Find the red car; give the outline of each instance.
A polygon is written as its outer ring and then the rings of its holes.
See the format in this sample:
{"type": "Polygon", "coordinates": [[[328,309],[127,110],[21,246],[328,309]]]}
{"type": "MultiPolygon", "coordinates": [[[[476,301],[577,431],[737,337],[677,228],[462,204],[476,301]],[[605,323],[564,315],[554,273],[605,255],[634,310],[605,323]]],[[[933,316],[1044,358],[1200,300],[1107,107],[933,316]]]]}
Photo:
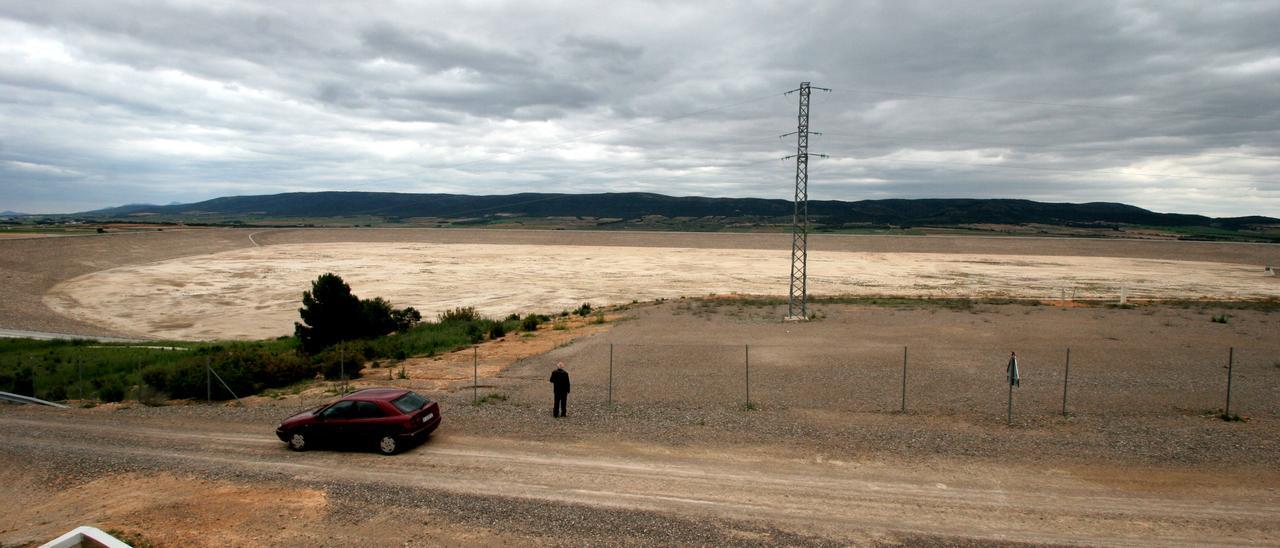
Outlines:
{"type": "Polygon", "coordinates": [[[394,388],[370,388],[353,393],[334,402],[286,419],[276,429],[277,436],[293,450],[302,451],[321,444],[340,443],[376,444],[377,450],[386,455],[394,454],[411,442],[423,440],[440,425],[441,419],[438,404],[412,391],[394,388]]]}

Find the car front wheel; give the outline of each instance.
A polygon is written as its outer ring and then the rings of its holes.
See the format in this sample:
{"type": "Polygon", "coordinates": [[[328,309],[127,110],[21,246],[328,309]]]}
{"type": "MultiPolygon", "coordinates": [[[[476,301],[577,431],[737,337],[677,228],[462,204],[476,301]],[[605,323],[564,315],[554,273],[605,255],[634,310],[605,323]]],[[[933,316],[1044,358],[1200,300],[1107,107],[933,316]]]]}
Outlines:
{"type": "Polygon", "coordinates": [[[305,435],[301,432],[295,432],[290,435],[288,442],[288,445],[291,450],[298,451],[305,451],[308,447],[309,441],[305,435]]]}
{"type": "Polygon", "coordinates": [[[385,455],[391,455],[396,453],[399,448],[399,442],[395,437],[388,435],[389,436],[384,436],[379,440],[378,447],[379,452],[385,455]]]}

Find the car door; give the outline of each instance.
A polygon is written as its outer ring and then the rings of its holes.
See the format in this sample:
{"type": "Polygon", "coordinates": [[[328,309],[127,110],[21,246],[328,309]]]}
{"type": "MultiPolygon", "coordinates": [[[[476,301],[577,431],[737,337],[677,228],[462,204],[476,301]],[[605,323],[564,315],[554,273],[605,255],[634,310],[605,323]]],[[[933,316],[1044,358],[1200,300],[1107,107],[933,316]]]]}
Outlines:
{"type": "Polygon", "coordinates": [[[323,410],[320,415],[321,420],[316,423],[315,428],[321,438],[331,440],[339,440],[346,437],[346,431],[355,412],[355,401],[340,401],[323,410]]]}
{"type": "Polygon", "coordinates": [[[386,426],[385,413],[377,403],[368,401],[356,401],[353,418],[350,422],[350,431],[352,436],[357,438],[361,441],[367,441],[380,438],[386,426]]]}

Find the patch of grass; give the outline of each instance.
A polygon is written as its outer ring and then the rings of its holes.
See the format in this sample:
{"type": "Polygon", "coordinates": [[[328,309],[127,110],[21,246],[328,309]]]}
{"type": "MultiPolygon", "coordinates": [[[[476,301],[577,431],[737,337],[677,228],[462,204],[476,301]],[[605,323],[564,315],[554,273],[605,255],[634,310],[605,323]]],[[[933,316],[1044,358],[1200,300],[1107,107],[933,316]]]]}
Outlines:
{"type": "Polygon", "coordinates": [[[1211,322],[1225,324],[1229,323],[1229,316],[1225,313],[1223,314],[1215,315],[1211,318],[1211,322]]]}
{"type": "Polygon", "coordinates": [[[741,405],[740,408],[743,411],[747,411],[747,412],[760,410],[760,408],[758,404],[752,402],[748,402],[741,405]]]}
{"type": "Polygon", "coordinates": [[[505,394],[496,392],[487,394],[472,402],[472,405],[478,407],[484,405],[508,401],[508,398],[505,394]]]}

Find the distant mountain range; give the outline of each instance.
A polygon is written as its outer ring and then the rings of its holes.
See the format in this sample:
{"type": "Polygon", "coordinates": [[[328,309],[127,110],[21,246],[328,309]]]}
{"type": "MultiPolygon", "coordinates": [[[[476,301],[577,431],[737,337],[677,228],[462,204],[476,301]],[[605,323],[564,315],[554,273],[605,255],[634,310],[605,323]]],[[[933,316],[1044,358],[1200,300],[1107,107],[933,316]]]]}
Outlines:
{"type": "MultiPolygon", "coordinates": [[[[85,218],[136,218],[142,216],[180,217],[195,220],[201,217],[289,218],[354,217],[465,219],[500,217],[577,217],[630,220],[648,216],[675,218],[745,218],[789,220],[793,212],[793,202],[779,199],[678,197],[647,193],[557,194],[529,193],[485,196],[367,192],[317,192],[225,197],[190,204],[162,205],[137,204],[78,213],[85,218]]],[[[1233,230],[1259,225],[1280,225],[1280,219],[1259,216],[1216,218],[1190,214],[1160,213],[1121,203],[1051,203],[1010,199],[889,199],[846,202],[825,200],[808,202],[811,220],[829,226],[867,224],[902,226],[940,226],[970,224],[1038,224],[1071,225],[1118,224],[1177,227],[1207,226],[1233,230]]]]}
{"type": "Polygon", "coordinates": [[[0,211],[0,216],[25,216],[29,214],[19,212],[11,211],[6,209],[5,211],[0,211]]]}

